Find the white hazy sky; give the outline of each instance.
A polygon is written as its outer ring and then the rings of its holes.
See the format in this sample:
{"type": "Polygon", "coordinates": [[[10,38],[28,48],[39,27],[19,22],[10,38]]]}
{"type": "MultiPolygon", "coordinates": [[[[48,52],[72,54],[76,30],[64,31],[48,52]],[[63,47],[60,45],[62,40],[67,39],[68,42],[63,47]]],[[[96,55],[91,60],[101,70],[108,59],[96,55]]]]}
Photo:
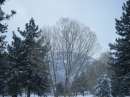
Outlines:
{"type": "Polygon", "coordinates": [[[66,17],[77,20],[89,27],[93,31],[97,34],[98,40],[101,45],[103,49],[101,50],[105,50],[109,49],[108,43],[113,43],[115,42],[115,38],[118,37],[115,33],[116,32],[115,27],[115,18],[120,19],[120,18],[122,14],[122,5],[128,0],[7,0],[7,2],[2,6],[2,10],[6,13],[10,13],[10,9],[11,11],[12,9],[17,11],[17,14],[14,16],[9,21],[5,21],[8,25],[9,26],[8,28],[7,39],[9,43],[11,43],[12,37],[12,31],[16,31],[14,32],[18,35],[17,29],[19,26],[21,30],[24,30],[25,24],[26,23],[28,23],[31,18],[34,18],[36,25],[39,25],[39,28],[41,28],[45,25],[53,26],[61,17],[66,17]]]}

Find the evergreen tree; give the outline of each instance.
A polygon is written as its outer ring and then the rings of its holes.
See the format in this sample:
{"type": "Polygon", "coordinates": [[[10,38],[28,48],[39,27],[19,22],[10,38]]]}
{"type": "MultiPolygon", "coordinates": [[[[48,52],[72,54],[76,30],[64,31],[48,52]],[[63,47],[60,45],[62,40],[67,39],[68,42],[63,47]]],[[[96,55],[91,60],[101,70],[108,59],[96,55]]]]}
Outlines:
{"type": "Polygon", "coordinates": [[[87,79],[87,78],[84,72],[82,72],[78,79],[79,80],[78,84],[77,84],[79,88],[79,93],[80,91],[83,95],[84,97],[84,92],[87,91],[88,86],[87,79]]]}
{"type": "Polygon", "coordinates": [[[25,61],[26,65],[26,69],[24,69],[25,74],[24,72],[23,76],[24,74],[23,82],[23,86],[26,86],[27,88],[27,97],[30,97],[30,92],[36,90],[35,92],[38,92],[39,95],[41,95],[41,92],[38,91],[44,90],[47,86],[47,84],[46,84],[48,80],[47,79],[47,71],[46,64],[47,66],[46,59],[46,55],[48,51],[48,45],[44,46],[45,47],[41,46],[44,45],[39,43],[41,42],[36,42],[36,37],[37,39],[40,35],[40,31],[38,31],[38,26],[35,25],[35,23],[33,19],[31,19],[29,25],[28,23],[24,26],[26,27],[24,31],[20,31],[18,27],[19,34],[20,33],[24,38],[24,52],[23,52],[25,55],[26,60],[25,61]],[[39,88],[36,87],[40,86],[39,87],[39,88]],[[37,76],[38,78],[35,77],[37,76]],[[39,85],[37,84],[40,83],[39,85]]]}
{"type": "Polygon", "coordinates": [[[116,43],[112,44],[109,44],[111,50],[113,50],[113,53],[111,53],[113,57],[114,58],[110,58],[109,65],[110,65],[110,69],[114,70],[115,73],[112,78],[113,95],[116,96],[122,97],[126,95],[130,95],[130,82],[129,84],[130,80],[130,60],[129,62],[130,56],[130,0],[128,0],[125,5],[125,3],[124,2],[122,9],[123,9],[123,13],[121,18],[120,20],[116,19],[116,30],[117,30],[116,32],[120,37],[116,39],[116,43]]]}
{"type": "Polygon", "coordinates": [[[7,75],[10,75],[8,81],[8,87],[9,91],[8,93],[14,97],[18,96],[16,95],[22,93],[22,88],[26,88],[27,85],[30,84],[30,91],[35,93],[36,94],[40,96],[43,95],[45,90],[48,85],[48,75],[46,66],[47,64],[46,55],[49,47],[47,42],[46,45],[43,45],[44,41],[43,37],[42,37],[36,41],[34,41],[34,43],[31,54],[31,63],[34,65],[30,67],[31,73],[30,77],[31,75],[30,83],[26,81],[28,81],[28,68],[27,61],[26,61],[28,58],[27,53],[25,47],[26,46],[25,41],[20,39],[20,38],[16,36],[14,32],[13,33],[13,40],[12,45],[8,45],[8,57],[9,69],[10,73],[7,75]]]}
{"type": "Polygon", "coordinates": [[[60,82],[56,84],[57,95],[63,95],[64,93],[64,88],[62,82],[60,82]]]}
{"type": "Polygon", "coordinates": [[[76,92],[75,93],[79,92],[83,94],[84,97],[84,92],[87,91],[88,86],[87,79],[87,78],[84,72],[82,72],[79,77],[76,78],[72,84],[72,92],[76,92]]]}
{"type": "Polygon", "coordinates": [[[19,33],[25,38],[24,41],[24,45],[25,49],[24,47],[25,50],[24,50],[26,61],[25,59],[26,63],[26,70],[25,68],[24,72],[23,76],[24,74],[23,85],[27,87],[27,97],[30,97],[31,88],[32,82],[31,84],[32,80],[31,82],[32,78],[32,72],[31,68],[32,68],[34,64],[32,62],[32,51],[34,44],[35,40],[34,42],[34,38],[38,37],[39,35],[39,33],[35,31],[39,30],[38,29],[38,26],[36,26],[33,19],[31,19],[29,25],[28,22],[25,26],[25,30],[24,31],[20,31],[18,27],[18,29],[19,33]]]}
{"type": "Polygon", "coordinates": [[[95,93],[97,97],[112,97],[111,90],[111,80],[108,78],[106,73],[103,73],[100,78],[97,79],[97,83],[94,89],[95,89],[95,93]]]}
{"type": "Polygon", "coordinates": [[[78,84],[78,79],[74,79],[74,80],[71,87],[71,92],[73,92],[73,96],[76,95],[77,96],[78,91],[79,93],[79,88],[77,84],[78,84]]]}
{"type": "Polygon", "coordinates": [[[11,13],[11,15],[7,15],[9,14],[5,15],[5,14],[2,10],[1,8],[2,4],[6,1],[4,0],[0,0],[0,90],[0,94],[4,94],[3,95],[7,94],[6,80],[7,78],[7,59],[6,61],[7,55],[6,57],[7,53],[5,51],[7,41],[6,43],[5,39],[7,37],[5,35],[1,35],[7,32],[7,25],[6,24],[2,24],[1,22],[4,20],[9,19],[12,15],[16,14],[16,12],[12,10],[11,13]]]}
{"type": "Polygon", "coordinates": [[[21,82],[22,84],[22,79],[24,78],[23,73],[24,73],[23,70],[26,69],[26,64],[25,66],[26,62],[25,64],[26,57],[24,53],[22,52],[24,52],[24,48],[23,41],[22,42],[21,38],[17,37],[15,33],[13,31],[13,41],[11,45],[8,45],[8,62],[9,68],[8,66],[9,71],[8,76],[9,74],[8,81],[8,94],[16,97],[18,93],[19,94],[23,93],[22,92],[21,89],[22,91],[22,86],[21,82]]]}

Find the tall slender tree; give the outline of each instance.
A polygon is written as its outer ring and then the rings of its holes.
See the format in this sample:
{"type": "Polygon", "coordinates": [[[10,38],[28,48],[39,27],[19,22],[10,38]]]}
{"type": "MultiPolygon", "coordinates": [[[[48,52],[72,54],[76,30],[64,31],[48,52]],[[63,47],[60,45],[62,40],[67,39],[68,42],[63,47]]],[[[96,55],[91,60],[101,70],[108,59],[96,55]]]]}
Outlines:
{"type": "Polygon", "coordinates": [[[27,88],[27,97],[30,97],[31,86],[32,82],[31,84],[32,75],[32,71],[31,68],[32,68],[34,64],[32,62],[32,52],[34,44],[35,43],[34,38],[38,37],[40,33],[38,31],[37,33],[38,27],[39,26],[36,26],[33,19],[31,19],[30,22],[25,25],[25,30],[24,31],[20,31],[19,27],[18,29],[19,33],[25,38],[24,41],[24,48],[25,46],[24,50],[25,48],[24,52],[26,55],[25,54],[26,58],[26,66],[27,66],[25,70],[26,74],[25,72],[25,77],[23,83],[24,81],[24,84],[27,88]]]}
{"type": "Polygon", "coordinates": [[[49,49],[48,43],[45,43],[43,37],[34,41],[33,47],[31,49],[31,56],[29,57],[28,57],[28,53],[25,48],[29,45],[26,45],[25,40],[21,40],[21,38],[19,38],[13,31],[13,40],[12,45],[8,45],[8,55],[9,71],[10,71],[9,74],[10,75],[8,79],[8,94],[13,96],[14,97],[18,96],[16,95],[22,93],[22,88],[24,88],[28,87],[28,83],[30,86],[30,91],[35,93],[40,96],[43,95],[44,95],[44,90],[45,92],[47,85],[48,87],[48,75],[46,66],[47,64],[46,55],[49,49]],[[29,76],[28,72],[29,69],[31,73],[30,78],[29,80],[28,76],[29,76]],[[32,63],[28,65],[27,63],[29,61],[26,61],[28,60],[32,63]],[[30,61],[29,59],[27,59],[31,57],[31,59],[30,61]],[[31,67],[28,66],[30,65],[31,67]],[[42,44],[44,43],[44,45],[42,44]],[[32,64],[34,65],[31,65],[32,64]]]}
{"type": "Polygon", "coordinates": [[[32,91],[37,92],[37,94],[41,95],[41,92],[45,92],[43,91],[47,86],[47,70],[46,66],[47,64],[46,55],[48,51],[48,45],[41,44],[44,40],[43,41],[39,40],[40,41],[36,42],[36,38],[38,38],[39,37],[41,32],[39,31],[38,30],[38,26],[36,26],[34,20],[32,19],[31,18],[30,22],[25,25],[25,29],[24,31],[20,31],[18,27],[19,34],[20,33],[24,38],[23,43],[24,41],[24,52],[23,52],[25,55],[26,61],[25,59],[26,69],[22,70],[26,73],[22,74],[24,75],[23,82],[23,86],[26,86],[27,88],[27,97],[30,97],[30,92],[32,91]],[[37,76],[37,80],[36,78],[37,76]],[[45,46],[42,46],[43,45],[45,46]]]}
{"type": "Polygon", "coordinates": [[[112,50],[114,51],[110,54],[112,54],[113,58],[110,58],[109,63],[111,69],[114,70],[115,74],[113,76],[112,81],[113,93],[114,97],[116,97],[118,94],[118,97],[122,97],[126,95],[130,95],[130,0],[128,0],[125,4],[124,2],[122,9],[123,9],[122,18],[121,16],[120,20],[116,19],[116,30],[117,30],[116,32],[119,36],[120,37],[116,39],[116,43],[112,44],[109,44],[111,50],[112,50]]]}

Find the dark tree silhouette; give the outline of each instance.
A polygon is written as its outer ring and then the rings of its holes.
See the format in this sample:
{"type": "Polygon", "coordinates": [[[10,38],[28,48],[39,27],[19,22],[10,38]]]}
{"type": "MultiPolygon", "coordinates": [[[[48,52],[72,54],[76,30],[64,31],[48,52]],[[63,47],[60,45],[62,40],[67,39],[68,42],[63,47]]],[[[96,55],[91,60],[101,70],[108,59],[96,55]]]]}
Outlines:
{"type": "Polygon", "coordinates": [[[114,97],[118,95],[120,97],[124,97],[126,95],[130,95],[130,0],[128,0],[125,5],[125,3],[124,2],[122,9],[123,9],[122,18],[121,16],[120,20],[116,19],[116,30],[117,30],[116,32],[120,37],[116,39],[116,43],[112,44],[109,44],[111,50],[113,50],[113,52],[111,53],[113,57],[110,58],[109,63],[111,69],[114,70],[115,74],[113,76],[112,81],[113,93],[114,97]]]}

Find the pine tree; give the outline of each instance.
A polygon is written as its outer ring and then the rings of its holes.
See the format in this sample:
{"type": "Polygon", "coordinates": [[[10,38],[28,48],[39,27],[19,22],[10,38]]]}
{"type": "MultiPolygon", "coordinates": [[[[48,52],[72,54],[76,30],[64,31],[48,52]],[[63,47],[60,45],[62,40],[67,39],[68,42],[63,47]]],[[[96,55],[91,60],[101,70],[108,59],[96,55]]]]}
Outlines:
{"type": "Polygon", "coordinates": [[[11,13],[11,15],[7,15],[9,14],[5,15],[5,14],[2,10],[1,7],[3,3],[4,5],[5,0],[0,0],[0,94],[4,95],[7,94],[7,86],[6,88],[7,84],[6,86],[7,82],[6,84],[7,74],[7,70],[8,72],[7,67],[7,62],[6,57],[7,59],[7,53],[5,52],[6,44],[8,42],[5,41],[6,35],[2,35],[7,32],[7,26],[8,28],[7,24],[2,24],[1,22],[4,20],[9,19],[12,15],[16,14],[16,12],[12,10],[11,13]]]}
{"type": "Polygon", "coordinates": [[[60,82],[56,84],[57,95],[63,95],[64,93],[64,89],[63,84],[64,83],[60,82]]]}
{"type": "Polygon", "coordinates": [[[78,91],[79,93],[79,88],[77,84],[78,84],[78,79],[74,79],[74,80],[71,87],[71,92],[73,92],[73,96],[77,95],[75,96],[77,96],[78,91]]]}
{"type": "Polygon", "coordinates": [[[34,64],[32,62],[32,50],[35,42],[34,39],[35,38],[39,36],[39,33],[35,31],[39,30],[38,29],[38,26],[36,26],[33,19],[31,19],[29,25],[28,22],[25,26],[25,30],[24,31],[20,31],[18,27],[18,32],[25,38],[24,41],[24,52],[22,52],[26,54],[25,55],[26,61],[25,59],[26,63],[26,70],[25,68],[24,72],[23,76],[24,74],[23,85],[27,87],[27,97],[30,97],[31,87],[32,83],[31,82],[32,76],[32,72],[31,67],[32,69],[34,64]]]}
{"type": "Polygon", "coordinates": [[[119,19],[121,20],[116,19],[116,30],[117,30],[116,32],[119,36],[120,37],[116,39],[116,43],[112,44],[109,44],[111,50],[113,50],[113,53],[111,53],[113,57],[114,58],[110,58],[109,65],[110,65],[110,69],[114,70],[115,74],[113,75],[112,82],[113,91],[113,95],[115,96],[119,95],[118,96],[122,97],[126,95],[130,95],[130,82],[129,84],[130,80],[130,60],[129,62],[130,56],[130,0],[128,0],[125,5],[125,3],[124,2],[122,9],[123,9],[123,13],[121,18],[119,19]]]}
{"type": "Polygon", "coordinates": [[[79,92],[83,94],[84,97],[84,92],[87,91],[88,86],[87,79],[87,78],[84,72],[82,72],[74,81],[72,84],[72,85],[71,89],[72,87],[72,92],[76,92],[75,93],[79,92]]]}
{"type": "Polygon", "coordinates": [[[31,60],[30,60],[33,65],[32,65],[30,69],[31,71],[31,78],[29,83],[28,80],[28,64],[27,66],[28,53],[25,48],[28,45],[26,45],[24,40],[21,40],[21,38],[17,37],[15,33],[13,31],[13,40],[12,45],[8,45],[8,55],[9,71],[10,71],[8,75],[10,75],[8,81],[8,87],[9,91],[8,94],[13,96],[14,97],[18,96],[16,95],[23,93],[21,92],[22,88],[26,88],[27,85],[30,84],[30,91],[36,93],[34,94],[40,95],[38,96],[44,95],[44,90],[45,92],[46,87],[48,87],[48,75],[46,66],[47,64],[46,55],[49,49],[48,43],[45,44],[44,41],[43,37],[42,37],[36,41],[35,39],[33,46],[31,50],[31,60]],[[42,44],[44,43],[45,45],[42,44]]]}
{"type": "Polygon", "coordinates": [[[79,79],[79,80],[78,84],[77,84],[79,88],[79,93],[80,91],[83,95],[84,97],[84,92],[87,91],[88,86],[87,79],[87,78],[84,72],[82,72],[78,79],[79,79]]]}
{"type": "Polygon", "coordinates": [[[97,83],[95,87],[94,86],[96,96],[99,97],[112,97],[111,90],[111,80],[108,78],[106,73],[103,73],[100,78],[97,79],[97,83]]]}
{"type": "MultiPolygon", "coordinates": [[[[32,91],[36,93],[37,92],[40,96],[42,92],[43,94],[43,89],[44,91],[47,86],[48,76],[47,78],[47,74],[46,70],[47,72],[46,64],[47,66],[46,59],[46,55],[48,51],[48,45],[42,46],[44,44],[40,44],[40,41],[36,42],[36,37],[37,39],[40,35],[41,31],[38,31],[38,26],[36,26],[34,21],[32,18],[29,23],[28,25],[28,22],[25,26],[25,30],[24,31],[20,31],[18,27],[19,34],[20,33],[24,38],[24,52],[23,52],[25,55],[26,60],[25,61],[26,65],[26,69],[22,70],[26,73],[22,74],[24,75],[23,82],[23,86],[26,86],[27,88],[27,97],[30,97],[30,92],[32,91]],[[36,77],[37,75],[37,79],[36,77]]],[[[41,43],[43,43],[42,41],[41,43]]]]}
{"type": "Polygon", "coordinates": [[[23,41],[13,32],[13,40],[11,45],[8,45],[8,49],[7,47],[8,53],[8,63],[9,67],[8,68],[9,71],[8,76],[9,74],[8,79],[8,94],[14,96],[12,97],[16,97],[17,95],[22,93],[22,83],[21,85],[22,81],[23,77],[24,79],[23,72],[24,74],[23,70],[26,69],[26,64],[25,66],[26,62],[25,64],[26,57],[24,53],[22,52],[24,52],[24,48],[23,41]]]}

